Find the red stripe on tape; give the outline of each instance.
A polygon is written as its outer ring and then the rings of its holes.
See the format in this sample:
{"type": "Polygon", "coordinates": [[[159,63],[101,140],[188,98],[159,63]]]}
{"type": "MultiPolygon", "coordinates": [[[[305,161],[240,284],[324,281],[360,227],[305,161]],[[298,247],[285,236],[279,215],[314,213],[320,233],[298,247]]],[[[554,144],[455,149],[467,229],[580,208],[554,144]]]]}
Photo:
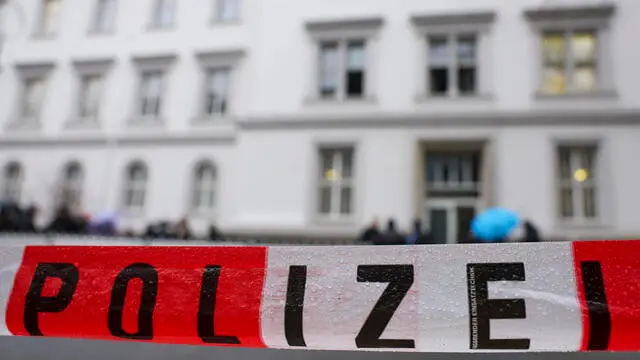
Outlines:
{"type": "Polygon", "coordinates": [[[260,310],[266,263],[266,248],[261,247],[27,247],[7,306],[7,327],[14,335],[25,335],[105,339],[134,339],[165,343],[198,344],[207,343],[226,346],[264,347],[260,327],[260,310]]]}
{"type": "Polygon", "coordinates": [[[634,241],[602,241],[592,242],[573,242],[574,260],[578,291],[583,313],[583,338],[581,350],[586,351],[606,350],[611,351],[640,351],[640,288],[640,242],[634,241]]]}

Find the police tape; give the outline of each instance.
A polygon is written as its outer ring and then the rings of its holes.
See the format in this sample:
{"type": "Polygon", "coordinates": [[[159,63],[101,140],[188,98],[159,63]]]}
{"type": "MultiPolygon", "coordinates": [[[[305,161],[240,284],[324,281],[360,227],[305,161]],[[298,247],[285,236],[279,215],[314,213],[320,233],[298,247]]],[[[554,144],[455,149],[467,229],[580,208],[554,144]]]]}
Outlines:
{"type": "Polygon", "coordinates": [[[382,247],[151,247],[50,246],[0,247],[0,306],[7,310],[0,317],[0,333],[6,335],[55,337],[262,348],[436,352],[527,351],[640,351],[640,241],[600,241],[595,242],[382,247]]]}

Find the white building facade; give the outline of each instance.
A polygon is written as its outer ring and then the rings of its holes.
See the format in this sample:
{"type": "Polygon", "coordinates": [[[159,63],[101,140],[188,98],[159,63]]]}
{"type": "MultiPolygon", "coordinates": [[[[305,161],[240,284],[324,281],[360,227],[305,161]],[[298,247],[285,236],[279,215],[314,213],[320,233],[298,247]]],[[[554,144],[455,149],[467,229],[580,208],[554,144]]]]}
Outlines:
{"type": "Polygon", "coordinates": [[[211,223],[232,234],[314,237],[352,237],[373,219],[394,218],[406,230],[417,217],[426,222],[440,242],[453,242],[464,236],[473,213],[490,206],[510,207],[538,225],[544,236],[568,238],[634,237],[640,235],[640,221],[635,212],[640,196],[636,181],[640,173],[640,70],[640,46],[629,37],[640,32],[640,1],[515,0],[405,1],[308,0],[13,0],[2,6],[2,28],[5,34],[0,61],[0,157],[2,194],[25,204],[35,202],[48,211],[63,201],[89,212],[118,208],[124,216],[123,227],[140,230],[150,221],[188,216],[199,233],[211,223]]]}

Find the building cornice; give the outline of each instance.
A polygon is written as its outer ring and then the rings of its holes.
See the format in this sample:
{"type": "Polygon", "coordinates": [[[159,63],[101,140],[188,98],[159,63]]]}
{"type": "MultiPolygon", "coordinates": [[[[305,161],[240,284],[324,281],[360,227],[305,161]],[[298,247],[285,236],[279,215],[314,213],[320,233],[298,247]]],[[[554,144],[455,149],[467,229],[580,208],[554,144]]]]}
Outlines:
{"type": "Polygon", "coordinates": [[[457,127],[466,128],[499,127],[570,126],[640,126],[640,110],[605,110],[601,111],[538,111],[504,112],[491,111],[462,114],[434,114],[400,113],[349,115],[326,115],[255,117],[236,118],[235,128],[223,131],[192,131],[184,133],[172,133],[168,131],[135,134],[125,133],[114,135],[102,134],[97,132],[76,134],[68,133],[56,137],[35,132],[23,133],[7,132],[0,137],[0,147],[43,146],[129,146],[143,145],[172,146],[204,144],[211,145],[234,145],[239,132],[244,131],[316,130],[321,129],[392,129],[445,128],[457,127]]]}
{"type": "Polygon", "coordinates": [[[226,145],[233,144],[236,139],[235,133],[218,133],[198,132],[200,133],[174,134],[127,134],[117,135],[95,134],[66,134],[54,137],[41,134],[23,134],[7,133],[0,137],[0,148],[5,147],[13,147],[34,146],[38,147],[61,146],[87,146],[108,147],[150,145],[160,146],[201,145],[226,145]]]}
{"type": "Polygon", "coordinates": [[[633,110],[575,111],[527,111],[515,112],[491,111],[460,114],[461,113],[378,113],[348,114],[295,116],[253,117],[238,119],[239,130],[331,129],[357,129],[390,128],[452,127],[500,127],[523,126],[580,126],[584,125],[599,126],[624,125],[640,125],[640,109],[633,110]]]}

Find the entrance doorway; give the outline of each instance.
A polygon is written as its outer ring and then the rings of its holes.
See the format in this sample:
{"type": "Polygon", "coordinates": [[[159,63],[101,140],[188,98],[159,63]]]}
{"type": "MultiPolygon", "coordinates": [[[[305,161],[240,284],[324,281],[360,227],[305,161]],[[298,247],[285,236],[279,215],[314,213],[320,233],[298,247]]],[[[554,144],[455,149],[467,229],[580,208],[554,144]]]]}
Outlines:
{"type": "Polygon", "coordinates": [[[425,219],[435,243],[450,244],[464,242],[469,236],[471,221],[479,209],[482,202],[482,162],[481,149],[475,148],[456,147],[447,149],[436,149],[426,152],[425,181],[426,188],[424,209],[425,219]]]}
{"type": "Polygon", "coordinates": [[[464,242],[468,235],[470,230],[470,224],[478,209],[478,203],[477,199],[457,199],[453,200],[431,200],[426,203],[426,223],[431,232],[432,239],[435,243],[444,244],[450,244],[464,242]]]}

